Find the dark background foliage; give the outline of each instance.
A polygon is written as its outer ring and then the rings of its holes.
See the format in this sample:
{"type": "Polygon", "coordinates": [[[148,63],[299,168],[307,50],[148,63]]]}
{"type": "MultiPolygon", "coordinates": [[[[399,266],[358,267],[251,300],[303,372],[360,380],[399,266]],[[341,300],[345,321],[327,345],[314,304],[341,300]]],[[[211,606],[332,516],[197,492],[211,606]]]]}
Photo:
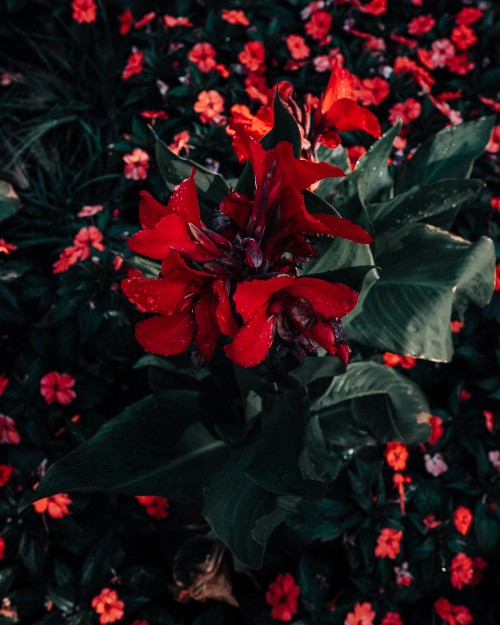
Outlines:
{"type": "MultiPolygon", "coordinates": [[[[266,49],[266,85],[289,79],[299,96],[322,93],[329,74],[316,72],[311,61],[291,70],[285,36],[304,33],[303,2],[204,3],[179,0],[174,3],[107,1],[98,3],[96,23],[78,24],[72,20],[70,2],[6,0],[0,10],[0,70],[16,79],[0,88],[2,179],[13,185],[19,199],[5,198],[6,187],[0,187],[1,238],[18,247],[0,260],[0,370],[10,381],[0,400],[0,412],[13,418],[21,437],[20,445],[1,445],[2,463],[14,466],[13,476],[0,490],[0,516],[6,548],[0,567],[1,623],[98,623],[90,602],[104,587],[115,587],[125,604],[125,623],[144,618],[150,623],[271,623],[263,594],[279,572],[292,572],[301,589],[298,623],[342,623],[355,602],[371,601],[379,622],[387,611],[399,612],[405,624],[433,623],[432,601],[441,596],[470,607],[476,623],[493,624],[500,620],[500,555],[499,476],[487,453],[499,449],[497,430],[485,429],[484,409],[497,414],[500,400],[499,349],[500,295],[496,292],[489,307],[469,310],[461,333],[454,335],[455,357],[449,365],[420,361],[406,374],[423,389],[434,413],[444,420],[445,436],[426,452],[443,453],[449,470],[436,478],[425,470],[422,449],[411,449],[407,511],[403,519],[381,444],[344,459],[341,474],[320,505],[303,505],[271,541],[262,571],[250,572],[237,565],[232,577],[239,610],[217,603],[179,605],[168,593],[174,556],[185,540],[209,530],[197,506],[172,502],[167,519],[153,520],[132,496],[71,494],[71,513],[60,520],[28,510],[20,516],[16,509],[23,492],[32,488],[47,466],[84,441],[127,406],[149,394],[149,384],[198,389],[200,383],[183,373],[189,362],[172,371],[134,366],[143,353],[134,340],[133,325],[140,317],[117,288],[125,270],[116,268],[115,257],[129,257],[125,241],[137,228],[138,191],[144,188],[167,197],[153,161],[146,181],[135,182],[124,177],[122,156],[139,147],[154,155],[154,141],[141,111],[165,110],[170,118],[153,122],[157,134],[168,143],[182,130],[190,131],[191,158],[210,167],[219,166],[228,179],[241,173],[224,127],[202,123],[192,108],[201,90],[215,89],[225,97],[225,115],[236,102],[251,105],[236,57],[248,40],[262,40],[266,49]],[[376,538],[383,527],[405,527],[404,558],[416,580],[408,589],[396,586],[392,563],[374,557],[376,538]],[[58,275],[51,267],[81,227],[93,224],[104,234],[104,251],[58,275]],[[460,592],[449,586],[449,562],[459,551],[488,561],[483,583],[460,592]],[[128,7],[137,19],[149,11],[188,17],[194,26],[165,30],[156,24],[120,36],[117,17],[128,7]],[[76,398],[69,406],[47,405],[40,393],[40,378],[54,369],[76,377],[76,398]],[[194,43],[206,41],[217,49],[217,62],[228,66],[228,79],[215,72],[204,74],[186,58],[194,43]],[[145,71],[129,81],[120,78],[133,45],[145,52],[145,71]],[[457,506],[466,505],[474,514],[473,530],[463,538],[450,522],[457,506]],[[251,27],[229,25],[219,18],[222,8],[244,9],[251,27]],[[105,210],[89,220],[76,217],[83,205],[102,204],[105,210]],[[427,531],[421,520],[430,513],[443,522],[438,530],[427,531]],[[158,80],[170,87],[164,96],[158,88],[158,80]]],[[[350,70],[362,78],[379,75],[400,56],[415,57],[415,50],[395,41],[392,34],[407,36],[406,25],[417,14],[432,13],[438,22],[432,32],[417,39],[420,47],[450,35],[454,15],[463,7],[459,1],[441,0],[416,7],[410,1],[390,2],[388,12],[378,17],[355,10],[350,3],[332,3],[332,41],[325,49],[307,37],[312,57],[338,46],[350,70]],[[345,24],[384,39],[387,51],[379,55],[370,54],[345,24]]],[[[473,25],[479,41],[469,50],[476,67],[464,77],[437,69],[434,92],[459,91],[461,97],[451,102],[467,121],[492,112],[478,97],[496,98],[500,80],[498,4],[470,2],[467,6],[482,6],[485,15],[473,25]]],[[[473,176],[488,183],[485,194],[459,214],[452,231],[474,242],[483,234],[499,240],[499,214],[488,201],[500,195],[497,154],[488,152],[476,162],[473,176]]],[[[389,74],[390,95],[374,111],[387,130],[390,107],[413,96],[422,104],[421,116],[406,126],[407,157],[418,144],[448,123],[409,74],[389,74]]],[[[345,145],[370,145],[369,136],[345,135],[345,145]]],[[[382,355],[358,346],[359,353],[380,363],[382,355]]]]}

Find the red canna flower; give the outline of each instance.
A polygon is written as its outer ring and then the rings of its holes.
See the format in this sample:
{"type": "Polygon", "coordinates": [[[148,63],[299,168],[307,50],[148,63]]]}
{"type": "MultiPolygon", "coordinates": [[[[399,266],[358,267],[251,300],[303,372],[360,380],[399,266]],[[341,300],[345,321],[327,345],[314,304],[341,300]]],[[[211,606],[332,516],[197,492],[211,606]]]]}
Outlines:
{"type": "Polygon", "coordinates": [[[104,588],[99,595],[95,596],[91,601],[91,605],[99,616],[100,625],[106,625],[121,620],[124,615],[124,602],[119,599],[117,591],[109,588],[104,588]]]}
{"type": "Polygon", "coordinates": [[[346,365],[349,358],[349,349],[340,319],[353,309],[357,301],[357,294],[350,288],[342,284],[334,284],[313,278],[299,278],[295,279],[291,276],[283,275],[263,280],[246,281],[238,285],[233,299],[244,323],[230,345],[225,346],[225,351],[229,358],[242,367],[252,367],[263,361],[267,355],[276,335],[290,345],[296,343],[308,353],[313,353],[321,346],[331,355],[336,354],[346,365]]]}
{"type": "Polygon", "coordinates": [[[437,615],[449,625],[468,625],[473,622],[473,618],[467,607],[453,604],[444,598],[439,598],[434,603],[434,608],[437,615]]]}
{"type": "Polygon", "coordinates": [[[377,544],[374,552],[376,557],[383,558],[387,557],[394,560],[400,552],[401,546],[400,544],[403,537],[403,532],[390,528],[383,528],[377,540],[377,544]]]}
{"type": "Polygon", "coordinates": [[[287,622],[291,621],[293,617],[296,613],[298,608],[298,598],[300,595],[300,590],[293,577],[290,573],[278,575],[275,581],[270,584],[265,596],[267,602],[272,608],[271,617],[276,620],[287,622]]]}
{"type": "Polygon", "coordinates": [[[380,124],[372,112],[356,103],[355,89],[359,81],[346,69],[341,67],[337,64],[332,71],[326,91],[321,97],[319,105],[315,112],[314,121],[315,132],[320,138],[321,144],[334,149],[342,142],[338,131],[348,132],[362,130],[377,138],[381,136],[380,124]]]}
{"type": "Polygon", "coordinates": [[[473,515],[470,509],[464,506],[460,506],[455,510],[453,518],[453,522],[458,532],[463,535],[467,535],[469,531],[472,524],[473,519],[473,515]]]}

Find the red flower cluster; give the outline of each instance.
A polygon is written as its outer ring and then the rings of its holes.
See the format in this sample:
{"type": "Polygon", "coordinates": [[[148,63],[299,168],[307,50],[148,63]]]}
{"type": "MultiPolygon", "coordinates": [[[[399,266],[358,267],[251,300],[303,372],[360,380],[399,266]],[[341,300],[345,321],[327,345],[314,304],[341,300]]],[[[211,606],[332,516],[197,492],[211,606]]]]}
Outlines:
{"type": "Polygon", "coordinates": [[[226,354],[239,366],[250,367],[262,363],[274,345],[280,354],[292,353],[298,362],[321,347],[347,364],[349,351],[341,320],[356,304],[358,294],[346,285],[298,276],[301,265],[317,254],[307,237],[313,234],[337,236],[361,243],[371,243],[371,237],[360,227],[334,214],[309,214],[302,191],[323,178],[344,175],[340,169],[328,164],[295,159],[291,144],[282,142],[268,152],[256,141],[237,128],[249,154],[254,173],[255,191],[253,198],[234,191],[224,198],[210,228],[201,219],[193,171],[192,176],[179,184],[165,207],[143,191],[140,207],[140,219],[143,229],[129,240],[129,247],[135,252],[162,262],[161,278],[136,277],[124,280],[122,286],[127,297],[143,311],[159,314],[136,325],[136,339],[148,351],[168,356],[191,350],[196,362],[210,361],[221,333],[233,340],[225,348],[226,354]]]}

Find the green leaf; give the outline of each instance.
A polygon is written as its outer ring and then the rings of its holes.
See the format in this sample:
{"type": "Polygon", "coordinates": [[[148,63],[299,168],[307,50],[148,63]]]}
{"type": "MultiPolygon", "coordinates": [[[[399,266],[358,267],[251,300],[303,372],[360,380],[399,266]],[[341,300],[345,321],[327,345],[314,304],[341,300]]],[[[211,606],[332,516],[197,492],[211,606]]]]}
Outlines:
{"type": "Polygon", "coordinates": [[[269,133],[262,138],[261,143],[266,150],[273,149],[280,141],[286,141],[292,144],[294,154],[295,158],[299,159],[301,155],[302,145],[302,141],[299,129],[297,123],[294,118],[288,110],[283,104],[277,90],[276,89],[273,102],[274,118],[274,122],[273,127],[269,133]]]}
{"type": "Polygon", "coordinates": [[[198,420],[202,409],[197,393],[190,391],[170,391],[143,399],[130,407],[99,430],[96,435],[49,468],[36,490],[26,494],[21,503],[21,510],[41,498],[68,491],[107,491],[138,495],[157,495],[183,502],[199,501],[202,490],[226,455],[225,444],[214,438],[198,420]]]}
{"type": "MultiPolygon", "coordinates": [[[[399,134],[401,127],[401,119],[393,127],[371,146],[367,153],[362,156],[358,162],[354,171],[343,178],[336,188],[335,195],[335,206],[342,216],[360,224],[371,231],[371,215],[367,208],[371,204],[388,200],[392,197],[393,181],[388,168],[388,159],[392,149],[394,140],[399,134]]],[[[317,192],[321,196],[321,184],[317,192]]]]}
{"type": "Polygon", "coordinates": [[[236,558],[251,568],[256,569],[261,567],[265,548],[271,534],[298,502],[299,498],[291,496],[281,497],[267,491],[253,482],[245,473],[253,457],[253,450],[248,447],[233,454],[205,492],[205,502],[203,514],[217,535],[231,550],[236,558]]]}
{"type": "Polygon", "coordinates": [[[474,160],[483,153],[491,135],[494,125],[494,117],[486,117],[445,128],[425,141],[418,149],[410,160],[406,162],[397,181],[397,188],[399,192],[424,183],[429,183],[444,179],[455,178],[469,178],[474,160]]]}
{"type": "Polygon", "coordinates": [[[155,153],[156,159],[160,173],[166,185],[170,191],[183,180],[191,176],[192,168],[196,168],[195,181],[198,193],[200,197],[218,205],[223,198],[229,193],[229,187],[223,176],[217,174],[193,161],[175,154],[153,131],[155,139],[155,153]]]}
{"type": "MultiPolygon", "coordinates": [[[[431,415],[425,396],[417,385],[397,371],[375,362],[350,363],[346,373],[335,377],[326,393],[313,404],[312,411],[318,414],[322,429],[325,420],[334,420],[336,413],[331,407],[351,399],[351,407],[354,423],[369,432],[372,437],[381,442],[397,439],[408,444],[422,443],[428,440],[430,432],[427,422],[431,415]]],[[[329,443],[337,443],[335,425],[330,431],[331,438],[325,437],[329,443]]]]}
{"type": "Polygon", "coordinates": [[[20,202],[18,197],[11,184],[5,181],[0,181],[0,222],[14,215],[20,209],[20,202]]]}
{"type": "Polygon", "coordinates": [[[396,229],[407,222],[425,221],[430,217],[452,209],[458,209],[463,204],[476,198],[485,186],[481,180],[453,180],[447,179],[424,185],[418,185],[386,202],[372,206],[370,210],[373,216],[372,221],[375,232],[383,232],[396,229]]]}
{"type": "Polygon", "coordinates": [[[301,383],[305,388],[311,383],[321,378],[332,378],[334,376],[345,372],[346,368],[339,358],[327,355],[323,357],[309,357],[304,361],[302,365],[291,371],[289,375],[301,383]]]}
{"type": "Polygon", "coordinates": [[[304,389],[295,383],[295,387],[282,390],[281,392],[267,395],[264,399],[262,413],[262,428],[255,446],[254,455],[245,473],[258,485],[274,493],[281,495],[296,495],[314,497],[321,496],[325,489],[324,485],[319,479],[311,460],[308,447],[309,401],[304,389]]]}
{"type": "Polygon", "coordinates": [[[383,350],[434,361],[449,362],[453,353],[450,324],[453,310],[461,317],[471,303],[482,307],[488,302],[493,290],[495,258],[492,241],[484,236],[473,244],[433,226],[418,223],[405,225],[398,231],[377,239],[375,251],[375,264],[381,268],[380,278],[367,293],[361,306],[356,307],[352,313],[345,318],[344,323],[348,337],[363,344],[383,350]]]}

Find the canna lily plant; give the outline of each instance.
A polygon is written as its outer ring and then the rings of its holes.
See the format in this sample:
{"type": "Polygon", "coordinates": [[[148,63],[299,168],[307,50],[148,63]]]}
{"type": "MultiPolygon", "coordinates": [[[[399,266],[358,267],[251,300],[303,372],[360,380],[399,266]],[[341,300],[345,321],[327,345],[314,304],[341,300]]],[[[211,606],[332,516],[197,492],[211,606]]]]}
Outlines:
{"type": "Polygon", "coordinates": [[[379,128],[371,113],[350,100],[349,75],[336,70],[323,100],[297,114],[276,95],[270,131],[258,141],[246,123],[233,122],[233,131],[249,160],[233,189],[223,177],[171,152],[157,137],[156,160],[170,197],[162,203],[143,191],[138,212],[142,228],[129,239],[129,264],[137,269],[122,284],[123,293],[146,317],[136,323],[136,339],[147,353],[136,365],[149,368],[152,394],[134,404],[49,469],[36,490],[25,496],[23,506],[58,492],[96,490],[167,497],[174,502],[196,504],[206,520],[206,530],[228,546],[238,561],[253,569],[262,565],[266,544],[278,524],[299,522],[302,508],[318,505],[340,470],[363,446],[399,440],[410,446],[428,441],[430,409],[420,388],[406,376],[381,364],[382,350],[441,363],[452,359],[450,320],[462,318],[469,305],[485,306],[494,288],[494,255],[492,242],[485,236],[473,244],[447,232],[462,206],[478,197],[484,183],[469,178],[473,162],[487,144],[493,121],[484,119],[448,128],[428,140],[398,172],[389,168],[388,161],[399,124],[377,140],[351,173],[338,132],[359,130],[378,136],[379,128]],[[321,148],[306,130],[326,138],[321,148]]]}

